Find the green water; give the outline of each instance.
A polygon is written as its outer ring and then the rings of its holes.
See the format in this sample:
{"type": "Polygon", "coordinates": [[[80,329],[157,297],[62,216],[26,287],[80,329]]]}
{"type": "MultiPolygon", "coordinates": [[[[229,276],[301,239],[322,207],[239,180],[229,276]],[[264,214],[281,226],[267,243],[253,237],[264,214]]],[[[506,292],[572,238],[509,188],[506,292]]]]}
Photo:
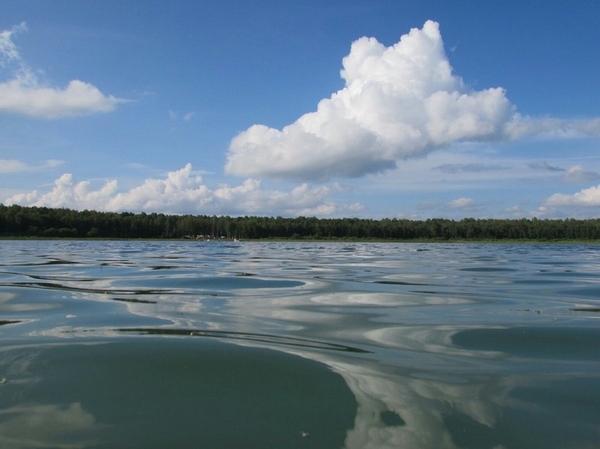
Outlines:
{"type": "Polygon", "coordinates": [[[397,448],[600,448],[600,247],[567,245],[368,244],[331,243],[6,241],[0,254],[0,448],[397,448]]]}

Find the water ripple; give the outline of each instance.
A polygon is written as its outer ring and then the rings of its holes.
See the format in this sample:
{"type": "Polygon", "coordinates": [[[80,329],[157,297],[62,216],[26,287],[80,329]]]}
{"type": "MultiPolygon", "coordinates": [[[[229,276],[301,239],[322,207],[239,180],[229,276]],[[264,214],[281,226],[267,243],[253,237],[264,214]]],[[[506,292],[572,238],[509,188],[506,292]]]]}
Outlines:
{"type": "Polygon", "coordinates": [[[155,328],[121,328],[115,330],[122,333],[134,333],[138,335],[202,337],[224,339],[231,339],[256,342],[279,345],[298,347],[310,349],[318,349],[356,353],[369,353],[369,351],[355,347],[327,342],[265,334],[241,332],[223,331],[203,329],[177,329],[155,328]]]}

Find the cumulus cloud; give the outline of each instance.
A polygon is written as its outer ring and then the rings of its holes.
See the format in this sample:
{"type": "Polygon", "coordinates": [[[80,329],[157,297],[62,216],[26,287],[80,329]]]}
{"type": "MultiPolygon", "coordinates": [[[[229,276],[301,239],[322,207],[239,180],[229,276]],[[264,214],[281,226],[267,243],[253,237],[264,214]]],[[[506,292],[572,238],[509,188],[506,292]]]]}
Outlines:
{"type": "Polygon", "coordinates": [[[305,114],[296,121],[280,130],[257,124],[237,135],[230,143],[225,169],[227,173],[255,177],[310,179],[326,179],[334,177],[356,177],[393,168],[403,159],[421,155],[456,142],[472,142],[488,140],[506,140],[539,134],[566,136],[587,135],[600,135],[600,120],[570,121],[547,119],[540,120],[519,115],[501,87],[478,90],[470,89],[453,71],[445,52],[438,24],[428,20],[421,29],[413,29],[392,46],[386,47],[373,38],[360,38],[352,44],[350,52],[344,59],[341,74],[346,87],[319,102],[316,111],[305,114]]]}
{"type": "Polygon", "coordinates": [[[6,204],[18,204],[26,206],[67,207],[81,209],[95,209],[96,206],[106,202],[116,190],[118,184],[114,180],[108,182],[98,190],[92,190],[90,181],[84,181],[75,183],[72,174],[64,174],[55,181],[52,190],[46,193],[40,193],[36,190],[26,193],[17,194],[10,197],[6,200],[6,204]]]}
{"type": "Polygon", "coordinates": [[[52,119],[85,115],[101,112],[108,112],[114,110],[117,105],[126,101],[110,95],[106,96],[99,89],[92,85],[78,80],[70,81],[65,89],[41,86],[36,79],[18,77],[12,80],[0,84],[0,111],[25,115],[36,118],[52,119]]]}
{"type": "Polygon", "coordinates": [[[513,108],[501,88],[472,91],[465,86],[461,78],[455,76],[445,54],[438,24],[430,20],[420,29],[413,29],[392,47],[386,47],[373,38],[361,38],[352,44],[350,52],[343,60],[341,75],[346,87],[320,102],[316,112],[306,114],[281,131],[261,125],[255,125],[233,138],[229,150],[226,171],[234,174],[256,176],[289,177],[315,179],[342,176],[354,177],[393,168],[399,159],[426,153],[432,149],[458,141],[490,139],[502,134],[502,127],[513,113],[513,108]]]}
{"type": "Polygon", "coordinates": [[[544,203],[543,208],[565,206],[592,207],[596,207],[600,206],[600,185],[584,189],[572,195],[557,193],[548,198],[544,203]]]}
{"type": "Polygon", "coordinates": [[[86,115],[95,113],[112,111],[120,104],[128,101],[109,95],[105,95],[96,87],[91,84],[78,80],[71,80],[64,89],[47,85],[40,81],[34,71],[23,61],[13,40],[14,35],[27,30],[26,24],[23,23],[0,33],[0,66],[6,69],[10,69],[11,75],[10,79],[0,82],[0,112],[25,115],[36,118],[49,119],[86,115]]]}
{"type": "Polygon", "coordinates": [[[175,213],[220,214],[250,214],[273,215],[274,211],[279,215],[332,215],[346,210],[351,211],[360,210],[361,204],[340,205],[328,200],[329,196],[340,189],[336,186],[326,186],[310,187],[306,182],[287,191],[263,189],[259,180],[248,179],[238,186],[221,185],[214,189],[206,185],[200,175],[193,171],[191,164],[187,164],[183,169],[170,172],[162,179],[150,178],[128,191],[119,192],[117,180],[109,180],[98,188],[94,188],[89,180],[76,182],[71,174],[65,174],[56,180],[51,190],[44,193],[35,191],[14,195],[6,200],[4,204],[19,204],[25,206],[65,207],[79,210],[86,209],[106,211],[139,211],[175,213]]]}

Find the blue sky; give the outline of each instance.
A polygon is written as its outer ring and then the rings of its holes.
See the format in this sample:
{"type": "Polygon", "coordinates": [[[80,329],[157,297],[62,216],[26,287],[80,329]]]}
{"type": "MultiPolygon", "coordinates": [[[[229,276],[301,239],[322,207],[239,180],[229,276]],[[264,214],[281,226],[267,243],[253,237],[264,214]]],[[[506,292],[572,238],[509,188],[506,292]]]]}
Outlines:
{"type": "Polygon", "coordinates": [[[238,215],[398,218],[587,218],[600,216],[600,57],[600,2],[594,1],[376,1],[111,1],[0,1],[0,203],[119,211],[238,215]]]}

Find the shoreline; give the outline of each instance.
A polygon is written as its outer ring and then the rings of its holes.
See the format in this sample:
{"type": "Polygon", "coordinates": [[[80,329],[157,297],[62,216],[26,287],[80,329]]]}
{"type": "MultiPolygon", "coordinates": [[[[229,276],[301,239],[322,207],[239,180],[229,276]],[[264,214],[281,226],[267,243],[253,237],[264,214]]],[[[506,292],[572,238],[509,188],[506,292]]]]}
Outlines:
{"type": "Polygon", "coordinates": [[[0,236],[0,241],[20,240],[41,241],[134,241],[158,241],[171,242],[184,241],[192,243],[214,243],[275,242],[312,243],[398,243],[408,244],[410,243],[445,244],[575,244],[600,245],[600,240],[596,239],[541,239],[537,240],[533,239],[384,239],[366,238],[362,239],[358,238],[289,238],[269,237],[257,239],[246,239],[236,240],[227,238],[210,240],[199,240],[183,238],[132,238],[128,237],[122,238],[109,237],[105,238],[91,237],[50,237],[28,236],[0,236]]]}

